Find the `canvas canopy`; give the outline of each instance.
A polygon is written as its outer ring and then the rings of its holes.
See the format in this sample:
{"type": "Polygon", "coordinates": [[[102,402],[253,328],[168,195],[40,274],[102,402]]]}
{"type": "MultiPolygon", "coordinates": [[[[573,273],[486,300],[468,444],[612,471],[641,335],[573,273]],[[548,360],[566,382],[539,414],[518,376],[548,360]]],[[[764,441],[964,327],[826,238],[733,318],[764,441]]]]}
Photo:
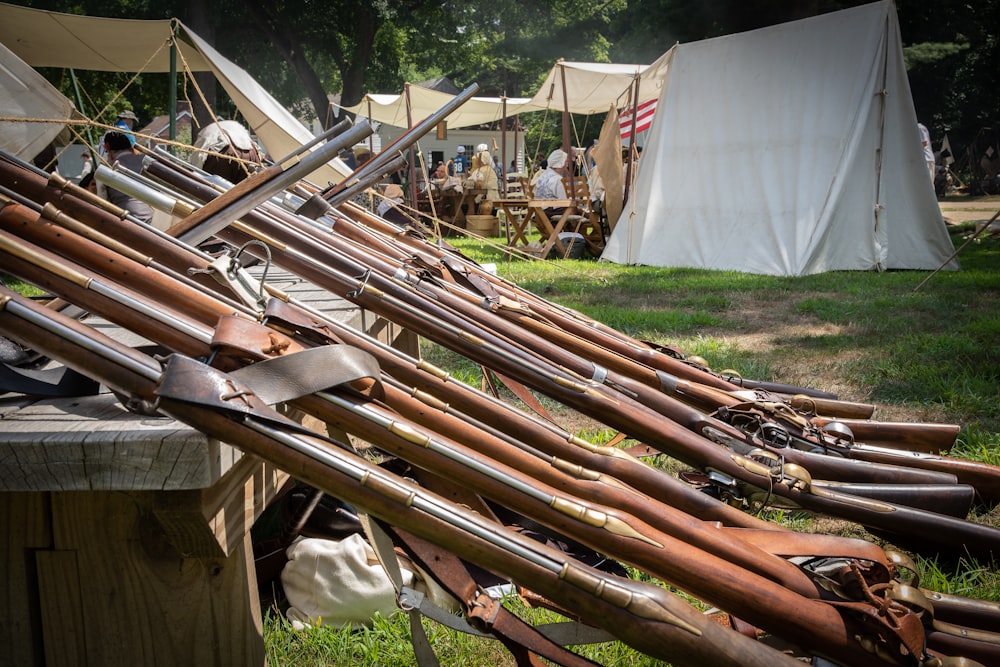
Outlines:
{"type": "MultiPolygon", "coordinates": [[[[513,98],[475,97],[448,117],[448,126],[454,128],[488,124],[523,113],[550,110],[560,112],[567,108],[572,113],[590,115],[607,112],[610,105],[619,108],[632,103],[629,93],[635,83],[639,80],[639,102],[657,100],[666,74],[665,58],[661,58],[649,65],[572,62],[560,61],[551,68],[544,82],[532,98],[513,98]]],[[[410,104],[410,117],[414,123],[426,117],[452,99],[454,95],[416,86],[408,86],[408,94],[367,94],[359,104],[342,108],[354,113],[396,127],[407,127],[407,104],[410,104]]]]}
{"type": "MultiPolygon", "coordinates": [[[[418,123],[439,110],[453,99],[454,95],[412,84],[406,94],[366,94],[359,104],[342,108],[363,117],[395,127],[405,128],[418,123]],[[409,96],[409,111],[406,97],[409,96]]],[[[512,117],[519,112],[529,100],[525,98],[511,98],[473,97],[447,117],[448,127],[456,128],[490,124],[502,120],[506,111],[507,117],[512,117]]]]}
{"type": "MultiPolygon", "coordinates": [[[[191,30],[176,20],[147,21],[115,19],[73,15],[39,10],[0,3],[0,42],[23,62],[33,67],[50,67],[132,72],[170,72],[170,42],[177,44],[177,69],[188,72],[212,71],[266,150],[276,158],[286,156],[314,138],[311,132],[244,70],[222,56],[191,30]]],[[[338,181],[351,172],[341,161],[333,160],[328,167],[312,176],[319,181],[338,181]]]]}
{"type": "Polygon", "coordinates": [[[898,24],[893,6],[888,0],[768,28],[677,46],[640,163],[633,193],[614,229],[601,259],[618,263],[731,270],[762,274],[795,276],[835,270],[935,269],[954,252],[922,156],[916,117],[904,65],[898,24]]]}

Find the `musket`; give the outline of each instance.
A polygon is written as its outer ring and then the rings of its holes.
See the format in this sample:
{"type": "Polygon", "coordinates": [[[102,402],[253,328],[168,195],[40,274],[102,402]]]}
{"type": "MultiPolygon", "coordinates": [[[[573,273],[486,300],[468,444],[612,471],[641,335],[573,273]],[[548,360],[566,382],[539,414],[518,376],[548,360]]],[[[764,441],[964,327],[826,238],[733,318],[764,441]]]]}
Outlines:
{"type": "Polygon", "coordinates": [[[918,428],[913,428],[915,424],[908,422],[893,422],[825,417],[818,413],[809,418],[814,426],[821,429],[835,423],[842,424],[848,428],[857,442],[877,446],[935,454],[951,448],[955,443],[961,428],[954,424],[920,423],[918,428]]]}
{"type": "MultiPolygon", "coordinates": [[[[214,345],[210,354],[215,359],[222,358],[218,350],[235,351],[239,358],[263,357],[262,353],[240,343],[240,338],[224,339],[211,335],[210,325],[206,324],[200,332],[193,324],[184,325],[184,332],[190,340],[186,346],[183,338],[160,338],[169,322],[179,321],[180,315],[168,303],[172,301],[197,305],[206,299],[197,292],[197,287],[189,284],[169,284],[172,276],[164,275],[161,280],[155,280],[156,269],[143,262],[130,266],[128,257],[114,257],[114,252],[79,239],[71,239],[62,254],[71,249],[78,250],[80,257],[92,260],[96,267],[116,264],[115,273],[127,276],[130,287],[141,292],[144,297],[158,301],[155,322],[141,300],[121,287],[117,288],[120,296],[114,309],[104,303],[87,297],[87,292],[76,292],[76,300],[91,307],[102,306],[109,315],[114,310],[116,321],[129,326],[138,333],[157,342],[179,346],[174,348],[188,354],[204,355],[208,346],[214,345]],[[136,317],[122,314],[122,310],[138,310],[136,317]]],[[[575,470],[548,460],[545,456],[533,454],[534,458],[524,455],[531,448],[511,446],[514,442],[480,430],[469,431],[473,419],[443,414],[437,417],[436,424],[439,428],[445,423],[450,427],[445,434],[477,445],[479,454],[486,454],[518,471],[507,476],[518,476],[524,471],[532,471],[534,480],[564,486],[575,484],[564,477],[568,471],[581,480],[589,480],[585,485],[596,498],[614,487],[588,484],[600,480],[584,469],[575,470]],[[493,447],[488,453],[483,451],[487,444],[493,447]]],[[[671,507],[659,506],[649,496],[620,494],[605,501],[620,510],[629,510],[632,516],[644,518],[660,530],[676,531],[677,522],[684,522],[671,507]],[[667,525],[667,515],[672,515],[675,525],[667,525]]],[[[715,553],[725,553],[730,560],[744,561],[753,549],[739,547],[716,531],[702,532],[709,542],[691,535],[693,524],[688,522],[683,536],[688,542],[710,544],[715,553]]],[[[385,385],[389,405],[410,408],[410,415],[415,417],[425,412],[428,405],[411,397],[412,390],[403,390],[391,385],[385,385]]],[[[230,303],[220,302],[215,313],[201,316],[203,323],[226,317],[233,307],[230,303]]],[[[87,289],[109,298],[116,288],[91,278],[87,289]]],[[[218,328],[227,332],[239,330],[242,336],[248,336],[251,315],[244,314],[243,325],[234,324],[218,328]]],[[[4,242],[5,250],[21,257],[28,256],[29,249],[11,242],[4,242]]],[[[795,570],[786,568],[785,573],[764,567],[770,577],[779,580],[793,578],[795,570]]],[[[49,271],[69,275],[72,271],[65,264],[51,267],[49,271]]],[[[59,238],[49,237],[51,250],[62,250],[59,238]]],[[[52,226],[35,219],[31,226],[36,230],[52,226]]],[[[42,251],[35,250],[37,264],[43,263],[42,251]]],[[[290,346],[271,343],[287,353],[290,346]]],[[[84,267],[74,267],[72,273],[79,275],[84,267]]],[[[406,458],[406,451],[392,450],[398,455],[406,458]]],[[[189,316],[198,310],[192,307],[184,314],[189,316]]],[[[262,340],[266,335],[258,334],[250,339],[262,340]]],[[[52,281],[45,287],[59,289],[52,281]]],[[[326,419],[334,419],[329,415],[316,415],[326,419]]],[[[753,566],[752,558],[744,565],[753,566]]],[[[38,276],[34,280],[42,283],[42,277],[38,276]]],[[[64,287],[60,291],[67,294],[68,289],[64,287]]]]}
{"type": "MultiPolygon", "coordinates": [[[[746,406],[747,396],[745,392],[740,394],[680,380],[663,372],[654,372],[647,367],[622,362],[613,367],[620,372],[638,368],[643,382],[652,386],[657,384],[671,393],[691,400],[705,409],[717,410],[722,407],[746,406]]],[[[805,416],[798,416],[784,404],[770,400],[753,399],[752,406],[766,414],[767,421],[781,423],[790,438],[795,438],[800,447],[809,451],[820,451],[837,444],[824,436],[834,430],[813,426],[805,416]]],[[[1000,496],[1000,474],[994,467],[968,462],[960,462],[956,459],[914,457],[914,468],[940,471],[957,476],[962,482],[977,486],[981,500],[994,503],[1000,496]]],[[[940,445],[952,443],[959,429],[956,425],[912,424],[888,426],[882,429],[880,437],[884,439],[889,431],[906,440],[932,439],[940,445]]],[[[837,456],[852,458],[874,462],[891,460],[875,448],[869,447],[859,437],[858,447],[835,447],[837,456]]],[[[502,302],[494,309],[501,313],[510,313],[525,328],[537,332],[547,330],[546,323],[513,307],[505,309],[502,302]]],[[[592,344],[583,355],[589,360],[608,366],[615,363],[615,356],[592,344]]],[[[821,408],[822,401],[805,396],[794,396],[790,404],[809,410],[813,414],[821,408]]],[[[553,338],[563,347],[575,350],[585,346],[585,342],[566,337],[553,338]]],[[[828,472],[823,464],[814,463],[810,466],[823,475],[828,472]]],[[[333,229],[343,235],[348,228],[338,222],[333,229]]],[[[905,464],[905,456],[901,455],[890,462],[905,464]]],[[[872,434],[873,429],[859,425],[859,430],[872,434]]],[[[804,464],[802,460],[795,460],[793,454],[793,462],[804,464]]],[[[827,464],[840,467],[836,462],[827,464]]],[[[825,427],[829,420],[820,423],[825,427]]]]}
{"type": "MultiPolygon", "coordinates": [[[[832,464],[836,464],[838,462],[834,461],[831,461],[832,464]]],[[[826,465],[830,465],[829,463],[826,465]]]]}
{"type": "MultiPolygon", "coordinates": [[[[878,515],[892,512],[892,517],[888,525],[897,529],[901,526],[905,528],[907,523],[912,524],[916,522],[927,519],[927,517],[920,517],[920,513],[916,513],[906,508],[898,508],[887,504],[875,503],[866,504],[851,500],[851,497],[841,493],[832,493],[828,491],[818,494],[819,488],[812,489],[807,480],[792,480],[785,491],[793,495],[830,508],[845,505],[858,513],[867,514],[869,518],[875,518],[888,519],[888,517],[878,515]],[[796,484],[801,484],[798,490],[805,489],[809,492],[805,495],[796,492],[796,484]]],[[[765,480],[758,483],[769,485],[773,481],[771,470],[762,471],[763,465],[743,460],[741,466],[750,470],[754,474],[766,474],[765,480]]],[[[982,534],[978,534],[976,540],[971,540],[966,536],[961,539],[967,546],[974,543],[978,548],[992,549],[988,530],[982,534]]],[[[971,526],[963,526],[964,522],[950,526],[950,530],[969,530],[971,526]]],[[[725,458],[715,457],[723,465],[730,469],[734,469],[725,458]]],[[[719,453],[710,448],[709,453],[713,455],[719,453]]],[[[936,516],[935,522],[940,523],[942,519],[936,516]]],[[[739,465],[739,459],[733,458],[739,465]]],[[[655,427],[661,429],[663,425],[655,427]]],[[[664,420],[660,419],[656,421],[662,422],[664,420]]],[[[974,531],[983,527],[977,527],[974,531]]],[[[954,538],[954,534],[949,536],[954,538]]]]}
{"type": "MultiPolygon", "coordinates": [[[[401,433],[404,439],[414,440],[415,437],[417,441],[424,439],[419,434],[415,434],[405,429],[399,432],[401,433]]],[[[245,402],[247,399],[247,392],[239,390],[239,387],[235,387],[236,390],[231,392],[233,395],[237,395],[241,397],[241,401],[245,402]]],[[[136,392],[134,385],[122,384],[120,386],[127,390],[136,392]]],[[[836,655],[839,653],[837,645],[826,649],[832,651],[832,655],[836,655]]],[[[863,664],[858,662],[861,658],[855,655],[851,659],[852,664],[863,664]]],[[[375,442],[385,443],[385,436],[383,433],[381,438],[372,438],[375,442]]],[[[742,583],[746,586],[749,586],[748,579],[752,579],[747,575],[742,579],[742,583]]],[[[30,339],[35,341],[39,340],[37,335],[29,335],[30,339]]],[[[239,412],[240,416],[245,416],[245,406],[239,412]]],[[[798,608],[798,614],[805,614],[805,610],[798,608]]],[[[269,457],[265,455],[265,458],[277,462],[273,456],[269,457]]],[[[833,633],[838,636],[843,636],[843,631],[833,633]]],[[[163,381],[163,380],[157,380],[161,384],[170,384],[163,381]]],[[[108,378],[102,377],[102,381],[108,382],[108,378]]],[[[70,338],[70,336],[64,334],[62,338],[70,338]]],[[[907,650],[912,650],[913,646],[907,646],[907,650]]],[[[412,503],[412,495],[409,496],[409,502],[412,503]]],[[[813,633],[816,633],[816,628],[812,628],[813,633]]],[[[713,563],[713,565],[717,566],[721,565],[718,563],[713,563]]],[[[828,619],[832,623],[834,622],[832,618],[828,619]]],[[[422,446],[427,447],[426,441],[422,446]]],[[[731,603],[737,604],[736,599],[731,603]]],[[[830,608],[821,606],[820,609],[824,608],[828,609],[830,608]]],[[[269,375],[267,376],[273,379],[273,376],[269,375]]],[[[238,442],[244,442],[241,438],[238,442]]],[[[356,502],[353,498],[350,502],[356,502]]],[[[650,532],[648,529],[644,532],[650,532]]],[[[610,540],[613,541],[614,537],[610,540]]]]}
{"type": "MultiPolygon", "coordinates": [[[[398,420],[389,420],[378,433],[365,428],[366,424],[372,423],[371,419],[353,423],[352,432],[358,433],[364,437],[383,446],[395,437],[403,440],[404,444],[408,441],[422,443],[422,447],[416,448],[418,452],[427,449],[429,445],[427,437],[401,426],[398,420]]],[[[630,533],[627,529],[622,537],[616,537],[617,531],[612,531],[610,536],[602,534],[601,542],[606,546],[611,542],[624,540],[631,543],[635,538],[629,535],[634,534],[640,534],[645,536],[645,540],[653,541],[648,535],[655,535],[655,539],[666,541],[666,537],[648,527],[642,527],[638,533],[630,533]]],[[[714,571],[717,575],[726,569],[726,563],[701,556],[693,558],[692,563],[688,563],[684,571],[690,574],[693,562],[705,566],[710,567],[710,571],[714,571]]],[[[607,514],[594,508],[587,510],[589,516],[601,523],[607,520],[607,514]]],[[[741,580],[744,590],[751,587],[754,578],[748,574],[743,574],[741,580]]],[[[738,595],[726,601],[731,605],[739,606],[741,600],[747,600],[742,595],[738,595]]],[[[631,544],[630,550],[634,553],[647,543],[641,538],[638,543],[631,544]]],[[[533,489],[534,494],[541,493],[548,497],[544,490],[540,489],[537,481],[533,489]]],[[[655,561],[646,562],[646,570],[658,571],[653,566],[655,561]]],[[[809,635],[809,629],[805,627],[796,632],[792,632],[793,636],[803,632],[809,635]]],[[[806,612],[801,607],[797,607],[799,616],[806,617],[806,612]]],[[[545,505],[560,505],[554,500],[545,500],[545,505]]],[[[696,576],[695,581],[703,581],[705,576],[696,576]]],[[[836,652],[836,646],[824,648],[836,652]]],[[[816,623],[816,618],[810,618],[809,623],[816,623]]],[[[489,480],[479,479],[479,483],[488,482],[489,480]]],[[[772,586],[771,595],[776,595],[772,586]]],[[[573,503],[565,499],[562,503],[573,503]]],[[[814,626],[812,632],[814,637],[816,632],[814,626]]],[[[330,415],[326,414],[325,418],[329,419],[330,415]]],[[[842,634],[842,632],[835,632],[834,634],[842,634]]],[[[612,552],[619,553],[618,549],[612,552]]],[[[494,463],[494,473],[496,465],[494,463]]],[[[758,590],[758,595],[762,594],[758,590]]],[[[785,630],[789,630],[786,625],[785,630]]],[[[577,535],[580,533],[572,533],[577,535]]],[[[664,559],[656,559],[661,561],[664,559]]],[[[675,578],[679,575],[675,574],[675,578]]]]}
{"type": "MultiPolygon", "coordinates": [[[[366,276],[365,285],[378,285],[380,293],[390,291],[413,308],[422,308],[432,298],[434,316],[446,324],[451,331],[470,331],[477,335],[484,329],[504,335],[505,342],[496,344],[505,347],[507,352],[526,358],[526,348],[531,347],[540,356],[557,361],[558,365],[584,378],[594,373],[595,366],[592,361],[543,339],[533,339],[524,330],[499,319],[492,318],[486,324],[480,319],[484,310],[428,283],[420,283],[411,291],[398,289],[397,268],[373,256],[360,254],[357,247],[337,242],[336,238],[326,233],[294,226],[294,219],[285,218],[279,228],[265,219],[255,221],[261,224],[256,229],[268,237],[279,241],[283,246],[276,261],[280,263],[293,252],[311,265],[325,260],[328,274],[335,266],[346,266],[343,272],[366,276]]],[[[884,469],[871,465],[858,466],[852,460],[818,456],[802,451],[788,451],[785,456],[799,465],[806,465],[820,477],[849,481],[876,481],[876,475],[886,475],[900,482],[939,482],[955,479],[947,474],[936,474],[932,471],[907,470],[900,467],[884,469]]],[[[705,418],[703,414],[683,409],[678,402],[669,400],[658,391],[649,389],[607,372],[606,384],[624,387],[630,393],[673,419],[678,419],[677,414],[691,424],[695,413],[700,421],[705,418]]],[[[231,229],[221,234],[236,245],[245,240],[244,231],[231,229]]],[[[388,319],[394,319],[377,300],[365,305],[388,319]]],[[[327,287],[339,295],[351,298],[347,293],[358,291],[351,287],[327,287]]],[[[449,335],[435,342],[454,348],[457,339],[449,335]]],[[[414,325],[416,330],[433,338],[433,332],[426,325],[414,325]]],[[[296,273],[307,269],[302,265],[293,269],[296,273]]],[[[735,437],[741,437],[738,433],[730,432],[735,437]]]]}
{"type": "MultiPolygon", "coordinates": [[[[521,582],[567,608],[576,610],[586,621],[603,628],[644,653],[678,664],[773,665],[798,664],[790,657],[729,630],[704,617],[657,586],[622,579],[594,570],[533,540],[485,523],[482,517],[379,468],[326,439],[304,432],[302,427],[271,409],[239,380],[185,357],[172,355],[163,367],[151,358],[71,321],[44,310],[0,287],[0,329],[47,351],[51,356],[93,376],[114,389],[143,397],[162,413],[221,440],[240,444],[241,448],[275,464],[303,480],[390,524],[398,525],[477,564],[521,582]]],[[[873,657],[863,664],[882,664],[873,657]]]]}
{"type": "MultiPolygon", "coordinates": [[[[834,401],[800,394],[792,396],[784,403],[774,403],[781,399],[771,396],[757,397],[761,392],[737,391],[730,384],[719,381],[724,387],[706,385],[701,382],[714,376],[704,374],[696,375],[700,381],[678,379],[666,373],[660,374],[654,368],[637,363],[634,355],[620,356],[601,345],[593,344],[587,348],[586,357],[622,372],[632,372],[633,376],[651,386],[670,386],[674,395],[706,411],[743,405],[749,400],[779,423],[789,411],[775,409],[789,405],[808,415],[831,414],[853,417],[868,417],[874,406],[834,401]],[[678,385],[684,385],[683,389],[678,390],[678,385]]],[[[904,442],[933,440],[940,447],[947,447],[958,433],[958,427],[954,425],[916,424],[900,425],[880,429],[878,445],[890,437],[904,442]]],[[[588,344],[588,339],[575,339],[561,329],[551,326],[552,313],[547,313],[542,317],[533,316],[515,307],[508,309],[498,308],[499,312],[518,318],[521,325],[562,345],[576,350],[588,344]]],[[[390,243],[371,234],[360,233],[350,225],[343,224],[345,216],[336,216],[337,223],[332,227],[336,233],[378,249],[384,256],[390,252],[390,243]]],[[[805,433],[799,427],[797,436],[808,449],[823,448],[823,439],[805,433]]],[[[353,213],[385,234],[394,232],[385,222],[380,226],[376,217],[359,210],[353,213]]],[[[398,233],[392,234],[398,239],[411,242],[407,248],[413,248],[417,242],[412,237],[398,233]]],[[[666,361],[673,362],[671,369],[678,370],[677,361],[665,356],[666,361]]],[[[827,417],[817,418],[822,426],[831,420],[827,417]]],[[[316,212],[325,215],[335,215],[331,209],[316,212]]],[[[578,335],[589,330],[585,327],[574,330],[578,335]]],[[[787,430],[795,430],[795,422],[785,425],[787,430]]],[[[483,297],[470,294],[469,298],[474,299],[483,297]]],[[[873,433],[872,429],[865,429],[865,433],[873,433]]],[[[681,363],[680,368],[691,368],[681,363]]],[[[859,449],[857,453],[860,458],[863,452],[859,449]]]]}
{"type": "MultiPolygon", "coordinates": [[[[831,466],[838,466],[843,467],[847,462],[843,462],[832,459],[828,461],[823,461],[823,464],[828,467],[831,466]]],[[[925,481],[932,481],[936,479],[940,481],[941,477],[935,478],[931,475],[929,478],[925,478],[925,481]]],[[[862,469],[866,473],[872,471],[870,470],[876,467],[872,466],[867,470],[862,469]]],[[[898,469],[893,469],[890,471],[894,473],[898,472],[898,469]]],[[[798,456],[805,456],[805,454],[798,454],[798,456]]],[[[341,289],[341,293],[345,292],[341,289]]],[[[819,486],[816,488],[820,488],[819,486]]]]}
{"type": "MultiPolygon", "coordinates": [[[[384,433],[365,433],[363,427],[366,422],[362,422],[361,428],[357,423],[352,431],[368,437],[371,441],[380,443],[384,447],[387,441],[392,439],[394,432],[404,433],[408,436],[402,441],[416,437],[412,431],[400,426],[398,422],[394,422],[391,429],[387,426],[384,433]]],[[[146,334],[159,332],[161,336],[165,324],[176,319],[177,313],[172,311],[161,304],[155,309],[146,308],[140,315],[147,314],[153,309],[159,316],[159,320],[150,330],[136,329],[146,334]]],[[[88,282],[87,291],[97,291],[105,298],[112,291],[111,287],[94,285],[97,281],[83,279],[82,273],[63,266],[62,274],[69,276],[80,276],[75,279],[76,283],[88,282]]],[[[185,337],[195,339],[199,338],[197,330],[190,326],[185,326],[181,336],[173,338],[160,338],[158,342],[165,343],[171,342],[176,345],[178,340],[183,340],[185,337]]],[[[117,304],[121,308],[137,308],[137,300],[129,295],[124,295],[117,304]]],[[[115,320],[121,322],[131,322],[133,327],[143,318],[123,316],[119,313],[115,320]]],[[[129,268],[127,272],[133,282],[142,271],[141,267],[134,266],[129,268]]],[[[200,337],[202,342],[208,344],[208,334],[203,332],[200,337]]],[[[540,485],[536,483],[534,489],[534,493],[545,493],[538,488],[540,485]]],[[[587,512],[592,516],[598,516],[597,510],[591,509],[587,512]]],[[[547,500],[546,505],[559,504],[552,500],[547,500]]],[[[416,448],[418,452],[427,449],[426,442],[422,448],[416,448]]],[[[325,414],[324,419],[331,419],[331,415],[325,414]]],[[[22,250],[18,254],[23,256],[26,252],[22,250]]],[[[644,529],[646,533],[655,532],[648,529],[644,529]]],[[[189,295],[182,295],[185,302],[189,295]]],[[[562,504],[572,503],[565,499],[562,504]]],[[[491,469],[496,473],[496,464],[491,469]]],[[[194,352],[204,352],[200,348],[194,352]]],[[[12,244],[7,244],[9,249],[12,244]]]]}

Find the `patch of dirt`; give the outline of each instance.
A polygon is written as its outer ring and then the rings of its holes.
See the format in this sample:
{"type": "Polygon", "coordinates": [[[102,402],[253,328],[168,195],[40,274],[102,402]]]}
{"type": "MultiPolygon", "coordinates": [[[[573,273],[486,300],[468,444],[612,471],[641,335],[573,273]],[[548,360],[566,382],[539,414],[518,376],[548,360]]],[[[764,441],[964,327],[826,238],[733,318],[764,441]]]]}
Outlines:
{"type": "MultiPolygon", "coordinates": [[[[955,225],[972,222],[979,224],[985,224],[1000,211],[1000,196],[974,197],[949,196],[946,200],[939,202],[939,206],[946,224],[955,225]]],[[[991,233],[994,233],[992,228],[1000,228],[1000,224],[994,223],[991,227],[991,233]]]]}

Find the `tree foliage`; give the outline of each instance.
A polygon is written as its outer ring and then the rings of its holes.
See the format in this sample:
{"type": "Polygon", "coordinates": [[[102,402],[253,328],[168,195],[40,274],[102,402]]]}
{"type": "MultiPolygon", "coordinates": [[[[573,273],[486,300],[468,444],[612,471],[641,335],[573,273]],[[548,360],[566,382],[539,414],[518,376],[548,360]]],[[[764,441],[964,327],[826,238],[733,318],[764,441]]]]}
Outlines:
{"type": "MultiPolygon", "coordinates": [[[[864,4],[864,0],[522,0],[375,0],[361,3],[350,0],[169,0],[153,4],[147,0],[51,0],[21,3],[39,8],[98,16],[130,18],[178,18],[215,35],[204,35],[219,51],[245,69],[281,102],[311,109],[313,115],[330,122],[327,94],[340,92],[342,105],[355,104],[365,92],[399,92],[405,84],[446,76],[460,88],[477,82],[482,95],[517,97],[533,94],[547,71],[559,57],[568,60],[649,63],[677,42],[690,42],[864,4]]],[[[982,127],[996,124],[997,57],[1000,53],[1000,0],[896,0],[915,108],[936,140],[947,131],[954,145],[970,141],[982,127]]],[[[163,76],[76,72],[89,109],[133,107],[143,119],[164,111],[167,87],[163,76]],[[121,99],[116,97],[131,79],[121,99]]],[[[66,72],[45,72],[69,96],[76,98],[66,72]]],[[[232,116],[221,95],[220,115],[232,116]]],[[[548,121],[535,120],[541,137],[548,121]]]]}

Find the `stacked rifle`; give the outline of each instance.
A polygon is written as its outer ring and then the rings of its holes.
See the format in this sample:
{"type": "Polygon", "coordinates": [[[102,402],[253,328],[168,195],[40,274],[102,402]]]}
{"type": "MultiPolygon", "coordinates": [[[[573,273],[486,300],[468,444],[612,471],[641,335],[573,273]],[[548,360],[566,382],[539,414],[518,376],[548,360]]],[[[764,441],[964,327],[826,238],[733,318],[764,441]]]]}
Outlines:
{"type": "Polygon", "coordinates": [[[881,665],[1000,665],[1000,604],[926,591],[910,558],[860,539],[797,533],[743,511],[765,505],[798,508],[852,521],[915,553],[995,559],[1000,553],[1000,531],[967,519],[971,506],[1000,500],[1000,469],[941,455],[957,437],[954,425],[873,423],[871,407],[842,401],[821,391],[746,380],[731,372],[715,373],[673,351],[645,344],[503,281],[451,249],[395,227],[348,201],[397,166],[404,139],[337,186],[316,187],[302,177],[371,130],[362,124],[342,132],[287,169],[276,163],[233,188],[164,153],[149,152],[142,176],[100,168],[96,175],[183,219],[169,234],[156,231],[73,185],[0,154],[0,261],[4,271],[57,297],[46,305],[0,290],[0,333],[114,389],[131,409],[166,415],[263,458],[366,514],[461,601],[471,622],[503,640],[522,664],[536,664],[536,654],[560,665],[589,664],[554,640],[516,620],[463,573],[468,562],[512,581],[522,590],[656,658],[678,665],[775,665],[790,664],[881,665]],[[239,248],[473,360],[543,414],[528,413],[320,313],[250,275],[233,254],[208,255],[198,247],[211,239],[239,248]],[[546,396],[689,466],[685,482],[613,446],[589,444],[547,420],[534,395],[546,396]],[[609,573],[503,526],[495,510],[499,507],[728,613],[729,624],[720,625],[660,585],[609,573]],[[411,466],[405,477],[360,456],[345,438],[318,434],[286,416],[290,408],[328,425],[328,433],[348,434],[411,466]],[[156,355],[123,345],[68,314],[69,305],[110,321],[160,346],[156,355]]]}

